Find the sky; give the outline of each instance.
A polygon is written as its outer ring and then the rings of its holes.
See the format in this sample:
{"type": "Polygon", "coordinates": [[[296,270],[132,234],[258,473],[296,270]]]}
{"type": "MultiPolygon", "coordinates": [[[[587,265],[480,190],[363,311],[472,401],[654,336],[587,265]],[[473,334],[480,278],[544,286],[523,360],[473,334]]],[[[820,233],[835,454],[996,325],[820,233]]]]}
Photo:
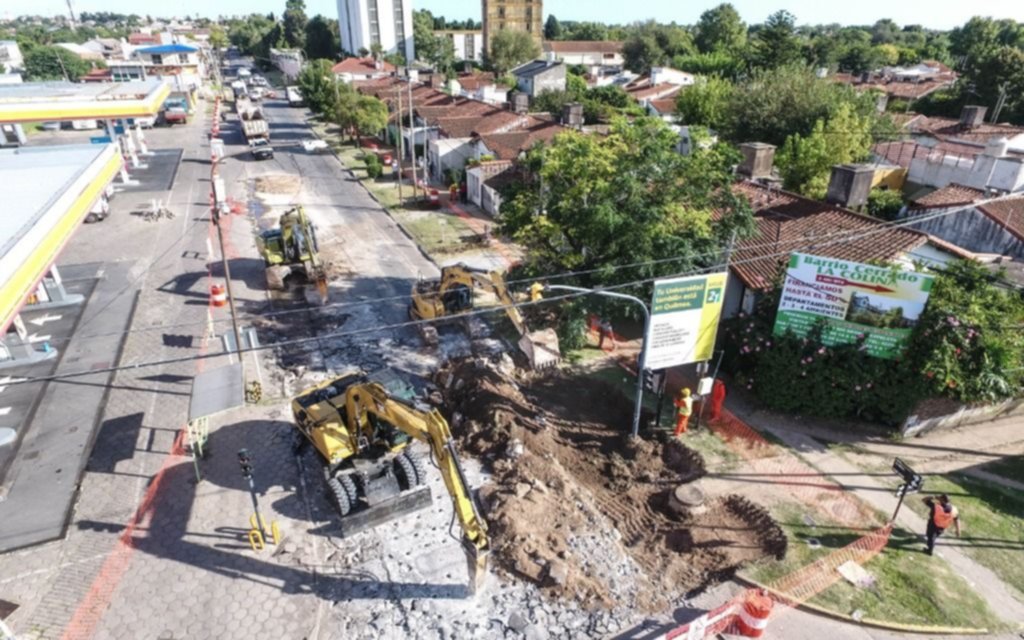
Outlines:
{"type": "MultiPolygon", "coordinates": [[[[747,24],[761,22],[776,10],[785,9],[794,14],[800,24],[840,23],[845,24],[871,24],[883,17],[891,18],[899,24],[921,24],[929,28],[946,29],[965,23],[973,14],[1024,21],[1024,0],[901,0],[858,0],[851,2],[828,0],[731,0],[747,24]]],[[[560,19],[621,23],[652,18],[663,22],[694,23],[704,10],[718,4],[716,0],[685,2],[678,0],[645,0],[632,6],[633,13],[624,12],[622,0],[547,0],[544,4],[545,15],[554,14],[560,19]]],[[[284,0],[176,0],[170,3],[151,0],[72,0],[76,11],[104,11],[164,14],[171,8],[189,15],[196,13],[207,16],[283,11],[284,0]]],[[[480,18],[480,3],[476,0],[413,0],[416,9],[427,8],[435,14],[455,19],[480,18]]],[[[12,17],[22,14],[66,14],[66,0],[0,0],[0,17],[12,17]]],[[[310,16],[320,13],[336,20],[337,10],[335,0],[306,0],[307,12],[310,16]]]]}

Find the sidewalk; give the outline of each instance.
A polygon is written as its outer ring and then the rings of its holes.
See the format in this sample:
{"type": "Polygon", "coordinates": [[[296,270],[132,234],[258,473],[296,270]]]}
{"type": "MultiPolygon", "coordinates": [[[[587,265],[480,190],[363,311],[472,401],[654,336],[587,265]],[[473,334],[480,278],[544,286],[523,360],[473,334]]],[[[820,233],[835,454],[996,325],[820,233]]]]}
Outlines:
{"type": "MultiPolygon", "coordinates": [[[[896,508],[897,500],[890,488],[878,482],[875,477],[830,451],[827,447],[804,433],[762,423],[759,427],[769,432],[802,457],[812,466],[837,483],[847,492],[887,514],[891,514],[896,508]]],[[[1024,604],[1014,597],[1012,588],[1007,585],[993,572],[977,563],[959,550],[940,539],[936,552],[938,556],[944,559],[1006,620],[1024,624],[1024,604]]],[[[926,525],[925,520],[907,508],[902,508],[896,523],[909,531],[924,532],[926,525]]]]}

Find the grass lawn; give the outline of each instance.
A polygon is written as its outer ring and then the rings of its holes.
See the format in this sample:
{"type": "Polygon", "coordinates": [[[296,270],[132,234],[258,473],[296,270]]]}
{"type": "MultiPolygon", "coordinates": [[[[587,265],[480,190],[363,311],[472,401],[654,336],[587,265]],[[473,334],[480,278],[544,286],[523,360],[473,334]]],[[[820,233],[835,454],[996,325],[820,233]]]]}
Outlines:
{"type": "MultiPolygon", "coordinates": [[[[959,510],[964,537],[958,540],[954,531],[948,531],[943,537],[939,544],[959,545],[976,561],[993,571],[1003,580],[1017,589],[1019,599],[1024,600],[1024,496],[1014,490],[962,475],[930,476],[925,479],[924,488],[928,493],[947,493],[959,510]]],[[[928,509],[917,496],[913,496],[905,503],[921,516],[927,517],[928,509]]]]}
{"type": "Polygon", "coordinates": [[[981,470],[1009,479],[1024,483],[1024,455],[1019,455],[1015,456],[1009,456],[982,466],[981,470]]]}
{"type": "MultiPolygon", "coordinates": [[[[921,552],[919,537],[899,528],[893,534],[886,549],[866,564],[865,569],[876,579],[872,588],[858,588],[843,579],[811,599],[809,603],[849,616],[858,610],[865,619],[905,624],[995,629],[1001,622],[980,596],[940,558],[928,556],[921,552]]],[[[865,533],[822,520],[818,511],[812,513],[797,505],[790,504],[776,510],[773,514],[785,531],[789,540],[789,549],[785,560],[762,562],[747,568],[742,573],[765,585],[804,566],[836,549],[845,546],[865,533]],[[807,543],[811,538],[821,545],[815,548],[807,543]]]]}

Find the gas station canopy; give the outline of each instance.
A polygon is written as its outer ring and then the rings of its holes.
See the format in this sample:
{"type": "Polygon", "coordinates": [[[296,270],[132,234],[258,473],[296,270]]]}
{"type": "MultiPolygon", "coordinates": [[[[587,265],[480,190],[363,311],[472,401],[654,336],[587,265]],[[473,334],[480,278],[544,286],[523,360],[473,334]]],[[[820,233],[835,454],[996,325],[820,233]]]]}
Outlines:
{"type": "Polygon", "coordinates": [[[170,93],[170,86],[158,79],[132,82],[110,83],[90,83],[46,82],[0,85],[0,123],[24,123],[28,122],[91,119],[107,120],[112,119],[155,116],[170,93]]]}
{"type": "Polygon", "coordinates": [[[27,147],[0,150],[0,182],[4,203],[4,213],[0,218],[0,337],[13,320],[23,303],[33,292],[87,213],[121,168],[123,161],[116,143],[105,144],[27,147]]]}

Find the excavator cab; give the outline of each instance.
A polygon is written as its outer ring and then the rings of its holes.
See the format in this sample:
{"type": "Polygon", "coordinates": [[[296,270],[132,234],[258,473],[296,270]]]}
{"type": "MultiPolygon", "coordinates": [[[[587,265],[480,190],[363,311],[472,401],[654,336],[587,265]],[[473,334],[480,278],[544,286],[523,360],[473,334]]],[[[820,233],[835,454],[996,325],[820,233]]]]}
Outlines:
{"type": "Polygon", "coordinates": [[[302,282],[315,284],[321,299],[321,303],[325,303],[327,298],[327,280],[326,271],[320,258],[315,226],[306,217],[303,207],[297,205],[280,216],[277,227],[263,231],[258,236],[258,245],[265,262],[268,287],[272,290],[286,290],[291,281],[297,279],[302,282]]]}
{"type": "Polygon", "coordinates": [[[463,531],[463,543],[470,572],[470,587],[475,589],[484,573],[489,547],[486,525],[480,515],[458,457],[448,424],[436,409],[425,410],[390,395],[383,385],[369,380],[360,372],[326,381],[301,393],[291,401],[295,425],[306,441],[312,443],[321,457],[328,496],[341,516],[342,536],[349,536],[430,506],[432,502],[428,482],[428,466],[408,447],[413,439],[427,444],[433,464],[440,472],[463,531]]]}
{"type": "MultiPolygon", "coordinates": [[[[457,317],[473,309],[475,288],[493,293],[501,303],[521,336],[518,345],[534,369],[543,369],[557,364],[561,358],[559,343],[556,332],[552,329],[529,332],[500,272],[478,269],[461,263],[444,267],[440,279],[422,280],[414,284],[409,311],[410,320],[439,320],[457,317]]],[[[419,326],[425,342],[432,347],[438,344],[437,328],[430,324],[424,324],[419,326]]]]}

